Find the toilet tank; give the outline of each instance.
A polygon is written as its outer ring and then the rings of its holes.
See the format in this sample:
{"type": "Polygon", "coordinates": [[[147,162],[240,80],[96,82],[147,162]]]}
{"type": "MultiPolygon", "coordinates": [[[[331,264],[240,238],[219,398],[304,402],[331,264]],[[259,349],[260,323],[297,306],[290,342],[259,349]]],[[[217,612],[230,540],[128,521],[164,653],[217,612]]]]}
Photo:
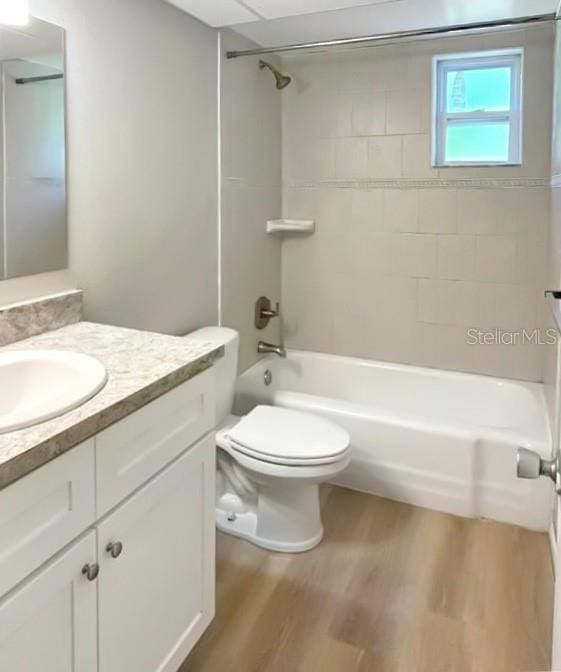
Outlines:
{"type": "Polygon", "coordinates": [[[233,329],[217,327],[206,327],[186,335],[186,337],[192,340],[224,346],[225,351],[224,356],[216,361],[213,367],[216,377],[216,426],[220,425],[232,411],[234,400],[235,385],[238,373],[239,334],[233,329]]]}

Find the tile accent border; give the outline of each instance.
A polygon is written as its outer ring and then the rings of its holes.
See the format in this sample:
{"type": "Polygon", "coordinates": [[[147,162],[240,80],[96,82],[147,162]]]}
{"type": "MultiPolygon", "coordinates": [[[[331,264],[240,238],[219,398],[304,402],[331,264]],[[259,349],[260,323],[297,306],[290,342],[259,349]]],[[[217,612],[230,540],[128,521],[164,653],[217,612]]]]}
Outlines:
{"type": "Polygon", "coordinates": [[[547,188],[551,186],[551,180],[544,178],[500,178],[454,179],[404,179],[383,179],[335,180],[286,182],[283,187],[290,188],[329,188],[352,189],[478,189],[519,188],[547,188]]]}
{"type": "Polygon", "coordinates": [[[81,321],[83,305],[83,292],[79,290],[72,290],[67,292],[0,307],[0,346],[4,346],[9,344],[81,321]]]}

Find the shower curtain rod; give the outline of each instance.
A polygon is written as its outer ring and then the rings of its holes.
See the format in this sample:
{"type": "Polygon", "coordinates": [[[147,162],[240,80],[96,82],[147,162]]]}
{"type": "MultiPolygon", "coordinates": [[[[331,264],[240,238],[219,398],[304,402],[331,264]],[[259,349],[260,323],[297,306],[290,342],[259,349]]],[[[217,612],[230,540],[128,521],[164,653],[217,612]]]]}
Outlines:
{"type": "Polygon", "coordinates": [[[559,20],[557,13],[539,15],[509,19],[505,19],[467,24],[461,24],[450,26],[389,33],[351,38],[345,38],[320,42],[295,44],[277,47],[232,51],[226,51],[226,58],[231,59],[247,56],[260,55],[350,45],[366,45],[384,41],[420,37],[426,37],[444,35],[455,35],[470,31],[483,31],[504,28],[516,27],[552,21],[559,20]]]}

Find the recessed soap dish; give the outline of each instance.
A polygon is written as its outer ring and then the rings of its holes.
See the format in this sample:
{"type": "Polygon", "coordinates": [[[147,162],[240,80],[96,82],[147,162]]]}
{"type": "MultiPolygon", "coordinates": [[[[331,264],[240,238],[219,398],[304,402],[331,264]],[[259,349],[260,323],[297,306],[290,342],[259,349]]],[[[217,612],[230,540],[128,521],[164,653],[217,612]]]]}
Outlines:
{"type": "Polygon", "coordinates": [[[270,234],[287,232],[288,233],[312,234],[315,230],[315,220],[288,219],[280,219],[276,220],[268,220],[266,231],[270,234]]]}

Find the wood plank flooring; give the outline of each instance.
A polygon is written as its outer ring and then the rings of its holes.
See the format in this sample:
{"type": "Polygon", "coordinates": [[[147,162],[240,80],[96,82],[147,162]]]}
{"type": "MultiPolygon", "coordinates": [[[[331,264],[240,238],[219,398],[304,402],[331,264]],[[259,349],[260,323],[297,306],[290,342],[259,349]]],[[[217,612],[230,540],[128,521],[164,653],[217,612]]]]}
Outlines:
{"type": "Polygon", "coordinates": [[[553,580],[547,536],[506,525],[454,517],[339,488],[330,489],[323,508],[325,539],[315,550],[294,556],[271,553],[229,536],[219,535],[217,547],[217,617],[179,672],[515,672],[550,669],[553,580]]]}

